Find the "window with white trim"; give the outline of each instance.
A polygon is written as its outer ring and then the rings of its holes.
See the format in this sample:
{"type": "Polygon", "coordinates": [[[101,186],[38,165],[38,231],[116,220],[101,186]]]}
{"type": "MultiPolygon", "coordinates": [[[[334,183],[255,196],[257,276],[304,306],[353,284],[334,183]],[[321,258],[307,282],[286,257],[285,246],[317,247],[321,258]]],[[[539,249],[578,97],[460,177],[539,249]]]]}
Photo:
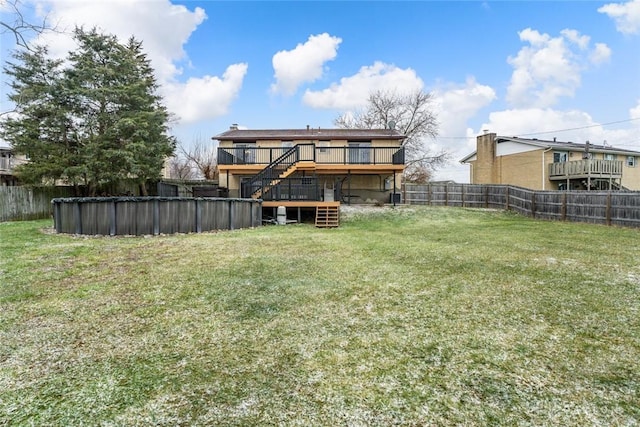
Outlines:
{"type": "Polygon", "coordinates": [[[612,161],[616,160],[616,155],[611,153],[605,153],[604,156],[604,160],[608,160],[612,161]]]}
{"type": "Polygon", "coordinates": [[[636,157],[634,156],[627,156],[626,161],[626,165],[629,167],[636,167],[636,157]]]}
{"type": "Polygon", "coordinates": [[[568,153],[566,152],[554,152],[553,155],[553,162],[556,163],[567,162],[568,160],[568,153]]]}

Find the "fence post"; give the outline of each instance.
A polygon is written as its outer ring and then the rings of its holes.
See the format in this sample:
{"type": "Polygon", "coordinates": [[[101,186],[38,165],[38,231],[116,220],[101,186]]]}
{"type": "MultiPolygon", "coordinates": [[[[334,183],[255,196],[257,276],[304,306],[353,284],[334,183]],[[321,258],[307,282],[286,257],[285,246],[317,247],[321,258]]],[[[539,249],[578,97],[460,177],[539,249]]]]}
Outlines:
{"type": "Polygon", "coordinates": [[[465,190],[465,184],[462,184],[461,187],[461,196],[462,206],[464,209],[465,205],[465,193],[464,188],[465,190]]]}
{"type": "Polygon", "coordinates": [[[536,195],[535,191],[532,191],[531,202],[531,212],[532,218],[535,218],[536,214],[535,212],[536,208],[536,195]]]}
{"type": "Polygon", "coordinates": [[[448,189],[449,185],[447,184],[445,184],[445,201],[444,205],[447,206],[448,206],[448,197],[449,199],[448,193],[448,189]]]}
{"type": "Polygon", "coordinates": [[[427,196],[427,205],[431,205],[432,203],[432,186],[430,183],[426,185],[428,185],[427,196]]]}
{"type": "Polygon", "coordinates": [[[115,236],[116,234],[117,226],[116,224],[117,220],[116,209],[116,200],[114,199],[110,202],[109,211],[109,232],[110,236],[115,236]]]}
{"type": "Polygon", "coordinates": [[[229,230],[233,230],[235,229],[234,226],[235,216],[233,211],[234,205],[234,204],[233,200],[229,200],[229,230]]]}
{"type": "Polygon", "coordinates": [[[567,207],[567,192],[565,191],[562,196],[561,215],[561,219],[562,221],[566,221],[567,207]]]}
{"type": "Polygon", "coordinates": [[[159,215],[160,217],[159,210],[159,202],[157,199],[153,201],[153,205],[152,207],[153,211],[152,215],[153,227],[153,234],[155,235],[159,235],[160,233],[160,223],[159,225],[160,220],[159,215]]]}
{"type": "Polygon", "coordinates": [[[197,233],[201,233],[202,231],[202,207],[199,199],[195,199],[195,232],[197,233]]]}
{"type": "Polygon", "coordinates": [[[606,217],[605,222],[606,220],[606,225],[611,225],[611,192],[608,192],[607,196],[606,205],[606,217]]]}
{"type": "Polygon", "coordinates": [[[509,203],[509,191],[510,187],[508,186],[506,186],[505,189],[506,190],[505,197],[505,209],[507,212],[510,208],[509,203]]]}
{"type": "Polygon", "coordinates": [[[75,229],[75,233],[78,234],[82,234],[82,214],[81,209],[80,202],[76,201],[74,203],[74,211],[75,229]]]}
{"type": "Polygon", "coordinates": [[[488,185],[485,185],[484,188],[485,192],[484,190],[485,195],[484,200],[485,198],[484,202],[485,208],[488,208],[489,206],[489,189],[488,185]]]}

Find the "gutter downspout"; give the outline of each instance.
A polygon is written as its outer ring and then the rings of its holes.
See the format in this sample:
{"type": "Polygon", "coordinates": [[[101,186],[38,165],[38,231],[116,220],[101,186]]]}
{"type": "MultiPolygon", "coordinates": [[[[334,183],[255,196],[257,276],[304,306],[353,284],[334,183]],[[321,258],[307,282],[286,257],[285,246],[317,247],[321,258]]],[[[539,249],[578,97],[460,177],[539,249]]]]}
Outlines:
{"type": "Polygon", "coordinates": [[[550,147],[545,150],[543,150],[542,155],[542,191],[544,191],[547,189],[545,188],[547,179],[545,179],[545,153],[546,153],[553,149],[550,147]]]}

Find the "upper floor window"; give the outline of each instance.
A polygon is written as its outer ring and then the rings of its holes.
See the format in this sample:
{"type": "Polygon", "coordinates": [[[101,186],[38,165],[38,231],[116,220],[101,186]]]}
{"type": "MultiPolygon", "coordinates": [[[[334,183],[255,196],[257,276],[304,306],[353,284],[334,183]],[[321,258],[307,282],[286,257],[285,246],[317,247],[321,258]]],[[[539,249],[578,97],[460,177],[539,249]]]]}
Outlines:
{"type": "Polygon", "coordinates": [[[322,152],[326,152],[328,151],[328,147],[330,147],[330,141],[328,140],[319,140],[318,143],[319,151],[322,152]]]}
{"type": "Polygon", "coordinates": [[[635,167],[636,165],[636,157],[634,156],[627,156],[626,161],[627,166],[630,167],[635,167]]]}
{"type": "Polygon", "coordinates": [[[604,156],[604,160],[612,160],[610,161],[616,160],[616,155],[611,153],[605,153],[604,156]]]}
{"type": "Polygon", "coordinates": [[[233,155],[235,156],[234,163],[246,163],[251,164],[255,163],[256,159],[256,141],[245,141],[241,142],[233,141],[233,155]]]}
{"type": "Polygon", "coordinates": [[[568,153],[566,152],[554,152],[553,155],[553,162],[556,163],[567,162],[568,160],[568,153]]]}
{"type": "Polygon", "coordinates": [[[282,148],[292,148],[293,146],[294,145],[292,140],[283,140],[282,143],[282,148]]]}

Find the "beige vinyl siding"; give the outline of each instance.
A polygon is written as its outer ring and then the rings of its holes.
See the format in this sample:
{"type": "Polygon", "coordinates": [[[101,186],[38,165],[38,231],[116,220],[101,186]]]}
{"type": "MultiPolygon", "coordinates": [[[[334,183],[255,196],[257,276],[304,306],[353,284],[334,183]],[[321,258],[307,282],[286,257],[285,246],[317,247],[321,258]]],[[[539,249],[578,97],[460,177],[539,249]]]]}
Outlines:
{"type": "Polygon", "coordinates": [[[627,161],[627,156],[618,156],[618,160],[623,160],[623,167],[622,178],[621,182],[623,187],[636,191],[640,191],[640,167],[638,164],[638,158],[636,157],[636,163],[635,167],[628,166],[627,161]]]}

